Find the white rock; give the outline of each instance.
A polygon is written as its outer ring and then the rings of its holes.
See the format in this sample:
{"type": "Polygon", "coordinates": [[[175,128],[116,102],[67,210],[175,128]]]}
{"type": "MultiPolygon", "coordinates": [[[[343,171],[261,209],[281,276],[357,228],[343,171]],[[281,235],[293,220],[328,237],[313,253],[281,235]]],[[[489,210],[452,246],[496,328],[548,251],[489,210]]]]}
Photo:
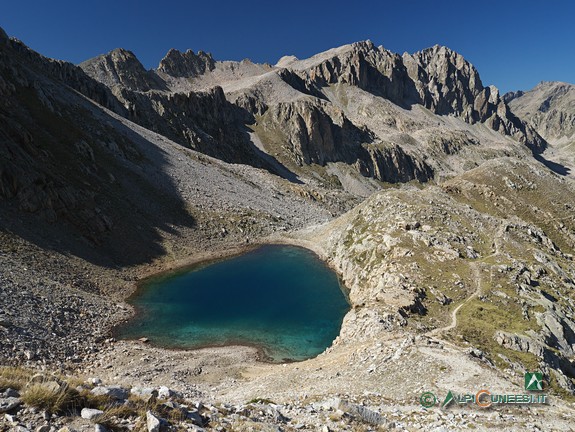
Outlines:
{"type": "Polygon", "coordinates": [[[160,430],[160,421],[151,411],[147,411],[146,413],[147,425],[148,432],[159,432],[160,430]]]}
{"type": "Polygon", "coordinates": [[[162,399],[167,399],[174,395],[174,393],[172,390],[165,386],[161,386],[158,391],[158,397],[162,399]]]}
{"type": "Polygon", "coordinates": [[[114,399],[119,400],[123,400],[129,398],[129,392],[127,389],[117,386],[99,386],[91,390],[91,393],[97,396],[107,396],[114,399]]]}
{"type": "Polygon", "coordinates": [[[104,414],[104,412],[100,410],[87,408],[83,408],[81,411],[81,417],[85,419],[91,420],[96,419],[100,416],[104,414]]]}

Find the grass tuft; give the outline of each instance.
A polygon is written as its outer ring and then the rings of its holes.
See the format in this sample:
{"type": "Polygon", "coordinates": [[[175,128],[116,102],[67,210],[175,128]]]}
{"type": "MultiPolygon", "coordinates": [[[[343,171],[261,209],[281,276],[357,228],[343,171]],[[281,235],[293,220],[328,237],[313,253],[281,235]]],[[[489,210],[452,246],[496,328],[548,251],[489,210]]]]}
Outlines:
{"type": "Polygon", "coordinates": [[[80,395],[76,390],[71,388],[65,383],[59,386],[54,382],[41,382],[39,383],[32,383],[24,388],[21,397],[22,400],[25,404],[50,413],[61,414],[67,412],[78,410],[83,405],[80,395]]]}
{"type": "Polygon", "coordinates": [[[12,367],[0,366],[0,391],[6,390],[7,388],[11,388],[15,390],[21,390],[29,382],[30,378],[35,373],[30,370],[22,368],[16,367],[12,367]]]}

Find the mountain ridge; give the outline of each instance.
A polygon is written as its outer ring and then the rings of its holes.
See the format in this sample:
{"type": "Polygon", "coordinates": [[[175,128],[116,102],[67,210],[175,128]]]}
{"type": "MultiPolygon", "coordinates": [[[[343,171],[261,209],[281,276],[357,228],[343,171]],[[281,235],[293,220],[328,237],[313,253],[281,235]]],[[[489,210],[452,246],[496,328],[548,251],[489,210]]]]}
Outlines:
{"type": "MultiPolygon", "coordinates": [[[[263,127],[268,137],[271,130],[294,130],[287,148],[277,142],[283,138],[260,139],[265,146],[272,148],[282,147],[278,162],[296,171],[313,161],[324,165],[326,161],[350,163],[337,148],[341,147],[332,131],[341,121],[320,107],[320,100],[337,107],[344,101],[327,92],[331,86],[345,86],[359,89],[391,102],[398,107],[410,110],[415,106],[422,106],[443,117],[454,116],[470,124],[481,123],[505,136],[510,136],[529,147],[535,154],[544,150],[546,144],[537,133],[512,114],[494,87],[483,87],[476,69],[460,55],[445,47],[436,46],[411,54],[397,55],[366,40],[332,49],[303,60],[291,58],[285,68],[249,62],[215,61],[210,55],[200,52],[171,50],[160,62],[160,68],[145,71],[139,62],[129,63],[119,58],[115,67],[106,67],[115,58],[113,54],[96,57],[81,64],[87,74],[105,84],[110,82],[119,101],[130,110],[128,118],[165,135],[167,129],[162,118],[166,116],[173,132],[170,137],[185,145],[230,162],[250,163],[271,169],[269,164],[253,153],[253,145],[241,130],[244,124],[260,133],[263,127]],[[211,131],[186,132],[170,119],[170,104],[163,95],[181,94],[178,99],[189,98],[192,92],[204,91],[220,86],[230,103],[239,108],[235,113],[236,123],[216,138],[211,131]],[[293,122],[295,118],[283,118],[281,112],[293,112],[294,107],[287,111],[281,109],[282,104],[294,104],[296,100],[311,98],[303,117],[313,120],[319,114],[332,126],[319,128],[309,124],[303,128],[293,122]],[[307,147],[319,140],[333,150],[332,155],[318,159],[309,158],[307,147]],[[123,68],[126,85],[118,81],[116,70],[123,68]],[[157,77],[161,85],[149,85],[149,76],[157,77]]],[[[381,170],[373,167],[383,164],[395,172],[405,171],[403,167],[383,161],[379,152],[364,151],[372,139],[358,142],[354,151],[357,167],[366,166],[355,173],[390,182],[432,178],[433,174],[420,175],[414,172],[406,176],[381,175],[381,170]]],[[[381,142],[386,139],[366,125],[354,124],[381,142]]],[[[407,159],[415,161],[415,165],[425,165],[420,157],[407,151],[407,159]]],[[[405,142],[395,142],[401,152],[406,153],[405,142]]],[[[325,153],[325,149],[315,149],[311,152],[325,153]]],[[[221,111],[222,102],[214,101],[221,111]]],[[[355,120],[347,119],[353,125],[355,120]]]]}

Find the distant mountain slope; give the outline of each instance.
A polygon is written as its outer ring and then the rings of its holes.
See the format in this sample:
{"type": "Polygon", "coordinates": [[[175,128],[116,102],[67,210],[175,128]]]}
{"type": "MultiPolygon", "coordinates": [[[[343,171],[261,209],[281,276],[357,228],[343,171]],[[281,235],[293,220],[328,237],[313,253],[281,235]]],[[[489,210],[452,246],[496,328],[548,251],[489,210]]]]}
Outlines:
{"type": "Polygon", "coordinates": [[[550,142],[575,142],[575,85],[561,82],[542,82],[531,90],[526,92],[508,93],[505,97],[514,113],[532,125],[540,135],[550,142]]]}

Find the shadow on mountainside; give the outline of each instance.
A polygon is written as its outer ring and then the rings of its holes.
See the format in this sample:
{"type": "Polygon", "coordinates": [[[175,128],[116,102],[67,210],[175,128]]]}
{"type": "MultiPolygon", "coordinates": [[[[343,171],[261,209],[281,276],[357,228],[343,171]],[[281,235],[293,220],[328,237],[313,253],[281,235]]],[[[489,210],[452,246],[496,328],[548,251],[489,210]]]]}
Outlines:
{"type": "MultiPolygon", "coordinates": [[[[178,235],[178,230],[194,227],[194,222],[173,180],[164,170],[168,162],[163,150],[83,98],[63,87],[57,87],[57,93],[49,95],[49,103],[41,99],[39,90],[31,86],[19,86],[14,79],[15,88],[13,92],[0,98],[0,214],[1,228],[37,245],[41,248],[74,255],[95,264],[106,267],[128,266],[144,263],[165,254],[162,232],[178,235]]],[[[4,70],[1,77],[7,81],[11,78],[4,70]]]]}
{"type": "Polygon", "coordinates": [[[565,176],[569,175],[571,171],[568,167],[559,163],[547,159],[541,154],[534,154],[534,158],[543,164],[551,170],[556,173],[560,175],[565,176]]]}

